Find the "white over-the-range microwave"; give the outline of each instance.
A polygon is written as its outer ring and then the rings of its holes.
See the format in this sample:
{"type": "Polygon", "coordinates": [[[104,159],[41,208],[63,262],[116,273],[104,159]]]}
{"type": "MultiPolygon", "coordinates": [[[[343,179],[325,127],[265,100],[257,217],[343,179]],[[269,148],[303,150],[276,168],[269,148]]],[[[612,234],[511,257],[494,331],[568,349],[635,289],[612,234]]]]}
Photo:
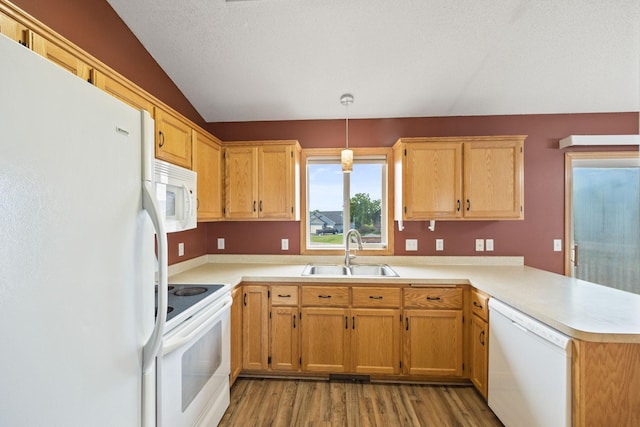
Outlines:
{"type": "Polygon", "coordinates": [[[197,181],[195,172],[155,158],[154,163],[154,183],[157,200],[159,204],[159,209],[163,214],[167,232],[177,232],[192,229],[197,227],[197,181]]]}

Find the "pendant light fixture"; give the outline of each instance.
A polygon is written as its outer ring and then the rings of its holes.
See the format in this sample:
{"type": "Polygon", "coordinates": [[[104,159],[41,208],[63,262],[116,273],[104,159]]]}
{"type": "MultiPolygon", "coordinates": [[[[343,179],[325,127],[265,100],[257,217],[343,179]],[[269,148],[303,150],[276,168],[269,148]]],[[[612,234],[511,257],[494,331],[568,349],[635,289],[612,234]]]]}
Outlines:
{"type": "Polygon", "coordinates": [[[354,98],[352,94],[343,94],[340,98],[340,103],[346,107],[346,147],[341,153],[341,160],[342,170],[344,173],[348,173],[352,172],[353,166],[353,151],[349,149],[349,135],[348,118],[349,120],[348,109],[349,105],[354,102],[354,98]]]}

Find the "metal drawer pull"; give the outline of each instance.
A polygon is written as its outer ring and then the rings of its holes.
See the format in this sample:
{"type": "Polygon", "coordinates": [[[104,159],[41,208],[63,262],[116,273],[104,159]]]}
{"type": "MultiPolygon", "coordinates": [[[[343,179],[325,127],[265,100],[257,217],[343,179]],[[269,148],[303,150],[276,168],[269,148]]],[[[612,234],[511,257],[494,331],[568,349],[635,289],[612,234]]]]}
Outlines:
{"type": "Polygon", "coordinates": [[[441,297],[432,297],[428,296],[427,295],[426,300],[431,301],[437,301],[441,300],[441,297]]]}
{"type": "Polygon", "coordinates": [[[482,309],[483,307],[483,306],[475,301],[473,301],[473,305],[478,308],[482,309]]]}
{"type": "Polygon", "coordinates": [[[369,296],[370,299],[379,300],[383,299],[383,296],[369,296]]]}
{"type": "Polygon", "coordinates": [[[278,297],[281,298],[290,298],[291,296],[290,294],[284,295],[278,294],[278,297]]]}
{"type": "Polygon", "coordinates": [[[318,295],[318,298],[321,298],[326,299],[331,298],[331,295],[318,295]]]}

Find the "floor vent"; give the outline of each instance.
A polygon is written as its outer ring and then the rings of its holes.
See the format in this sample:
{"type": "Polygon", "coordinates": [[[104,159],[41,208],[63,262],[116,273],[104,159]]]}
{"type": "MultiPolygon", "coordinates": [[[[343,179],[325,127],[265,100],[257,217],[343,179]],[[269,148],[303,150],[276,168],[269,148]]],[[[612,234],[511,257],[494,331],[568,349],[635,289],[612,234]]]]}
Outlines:
{"type": "Polygon", "coordinates": [[[345,374],[329,374],[329,381],[343,382],[364,383],[370,383],[370,375],[345,374]]]}

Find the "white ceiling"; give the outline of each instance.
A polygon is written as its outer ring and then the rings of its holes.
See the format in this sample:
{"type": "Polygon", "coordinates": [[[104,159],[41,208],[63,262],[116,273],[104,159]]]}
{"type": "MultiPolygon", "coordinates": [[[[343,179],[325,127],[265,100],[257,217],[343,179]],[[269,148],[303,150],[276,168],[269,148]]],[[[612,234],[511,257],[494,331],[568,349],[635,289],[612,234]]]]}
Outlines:
{"type": "Polygon", "coordinates": [[[349,117],[357,118],[640,111],[640,0],[252,0],[236,1],[214,0],[107,0],[207,122],[344,118],[346,112],[339,99],[344,92],[354,93],[355,101],[349,108],[349,117]]]}

